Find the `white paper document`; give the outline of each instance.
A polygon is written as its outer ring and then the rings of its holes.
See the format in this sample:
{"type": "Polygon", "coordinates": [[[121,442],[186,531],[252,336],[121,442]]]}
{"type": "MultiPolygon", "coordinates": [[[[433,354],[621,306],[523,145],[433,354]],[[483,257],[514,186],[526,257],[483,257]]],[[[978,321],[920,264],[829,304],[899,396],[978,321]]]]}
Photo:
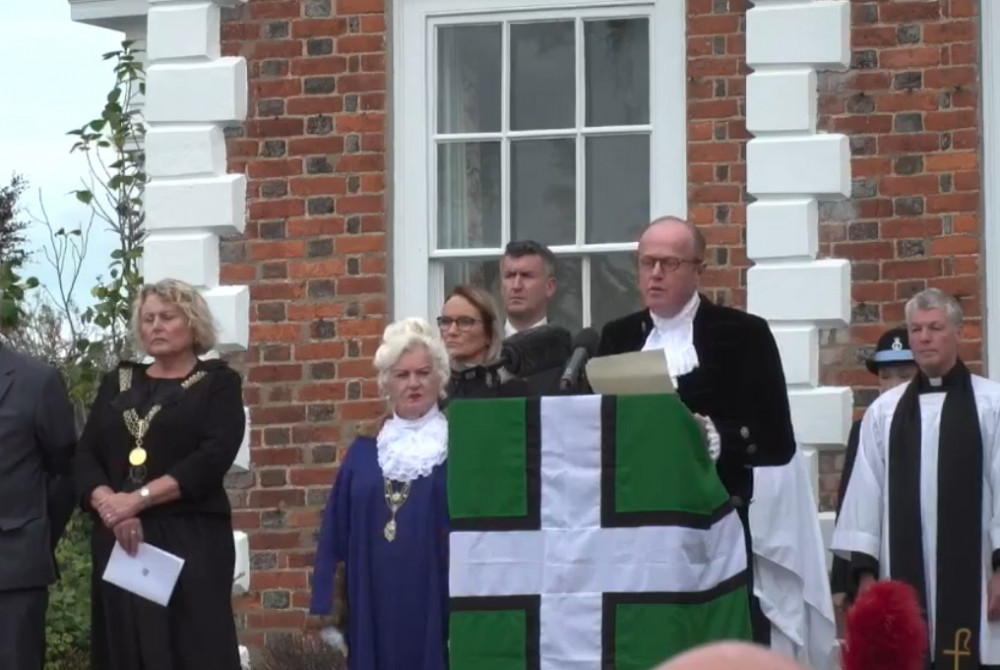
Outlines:
{"type": "Polygon", "coordinates": [[[122,546],[116,542],[103,575],[104,580],[134,594],[163,606],[168,604],[185,561],[181,558],[147,543],[139,543],[136,556],[129,556],[122,546]]]}
{"type": "Polygon", "coordinates": [[[671,394],[675,391],[665,355],[661,349],[600,357],[590,359],[586,366],[587,379],[595,393],[605,395],[626,395],[671,394]]]}

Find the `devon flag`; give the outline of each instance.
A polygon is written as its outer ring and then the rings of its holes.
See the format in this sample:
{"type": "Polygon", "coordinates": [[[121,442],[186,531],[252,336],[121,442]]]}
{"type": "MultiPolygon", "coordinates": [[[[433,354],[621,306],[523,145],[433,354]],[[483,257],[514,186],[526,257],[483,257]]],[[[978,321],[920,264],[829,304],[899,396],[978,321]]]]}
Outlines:
{"type": "Polygon", "coordinates": [[[751,640],[746,580],[748,565],[741,524],[702,441],[699,424],[675,395],[591,396],[455,401],[449,408],[448,494],[450,514],[450,670],[648,670],[672,656],[700,644],[724,639],[751,640]]]}

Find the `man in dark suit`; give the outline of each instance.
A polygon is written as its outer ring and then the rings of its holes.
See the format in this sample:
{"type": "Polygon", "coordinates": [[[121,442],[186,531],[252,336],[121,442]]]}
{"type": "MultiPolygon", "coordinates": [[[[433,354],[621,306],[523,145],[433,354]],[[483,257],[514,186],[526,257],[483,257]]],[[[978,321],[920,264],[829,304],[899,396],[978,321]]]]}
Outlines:
{"type": "Polygon", "coordinates": [[[0,346],[0,669],[39,670],[45,665],[45,617],[48,600],[48,586],[57,579],[54,550],[75,505],[72,491],[71,468],[76,439],[73,410],[62,378],[58,371],[0,346]]]}
{"type": "MultiPolygon", "coordinates": [[[[796,449],[785,380],[776,342],[765,320],[742,311],[714,304],[698,292],[700,277],[704,268],[706,241],[696,226],[679,218],[667,217],[653,221],[640,238],[638,246],[639,287],[646,309],[608,323],[602,331],[599,356],[646,350],[664,350],[680,399],[705,425],[710,449],[722,482],[726,487],[744,525],[749,562],[751,558],[748,509],[753,495],[752,467],[783,465],[791,461],[796,449]]],[[[767,643],[770,627],[753,601],[754,640],[767,643]]]]}

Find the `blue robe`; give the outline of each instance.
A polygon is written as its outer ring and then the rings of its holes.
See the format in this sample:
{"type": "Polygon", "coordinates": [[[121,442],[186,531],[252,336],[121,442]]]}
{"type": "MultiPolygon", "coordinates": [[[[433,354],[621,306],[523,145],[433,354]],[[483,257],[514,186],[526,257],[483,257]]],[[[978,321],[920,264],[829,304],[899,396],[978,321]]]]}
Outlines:
{"type": "Polygon", "coordinates": [[[414,481],[407,501],[396,514],[397,530],[395,541],[388,543],[383,533],[391,514],[384,497],[384,485],[374,437],[359,437],[352,443],[339,470],[323,516],[317,550],[310,613],[318,616],[329,615],[333,609],[335,569],[340,561],[346,564],[347,618],[348,670],[447,670],[448,566],[448,518],[446,488],[446,464],[435,467],[431,474],[414,481]]]}

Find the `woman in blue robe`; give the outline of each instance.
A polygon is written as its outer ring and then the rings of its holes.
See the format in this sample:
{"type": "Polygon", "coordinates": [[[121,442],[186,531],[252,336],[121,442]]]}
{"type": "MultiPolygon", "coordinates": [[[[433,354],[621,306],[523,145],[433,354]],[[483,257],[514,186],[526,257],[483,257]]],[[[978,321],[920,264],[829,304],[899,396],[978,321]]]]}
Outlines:
{"type": "Polygon", "coordinates": [[[438,331],[421,319],[406,319],[388,326],[374,360],[380,387],[392,412],[373,437],[360,436],[351,444],[339,470],[323,516],[316,556],[310,614],[331,618],[346,643],[349,670],[447,670],[448,568],[448,517],[446,491],[447,420],[438,407],[449,372],[449,357],[438,331]],[[341,602],[339,582],[346,585],[346,603],[341,602]]]}

